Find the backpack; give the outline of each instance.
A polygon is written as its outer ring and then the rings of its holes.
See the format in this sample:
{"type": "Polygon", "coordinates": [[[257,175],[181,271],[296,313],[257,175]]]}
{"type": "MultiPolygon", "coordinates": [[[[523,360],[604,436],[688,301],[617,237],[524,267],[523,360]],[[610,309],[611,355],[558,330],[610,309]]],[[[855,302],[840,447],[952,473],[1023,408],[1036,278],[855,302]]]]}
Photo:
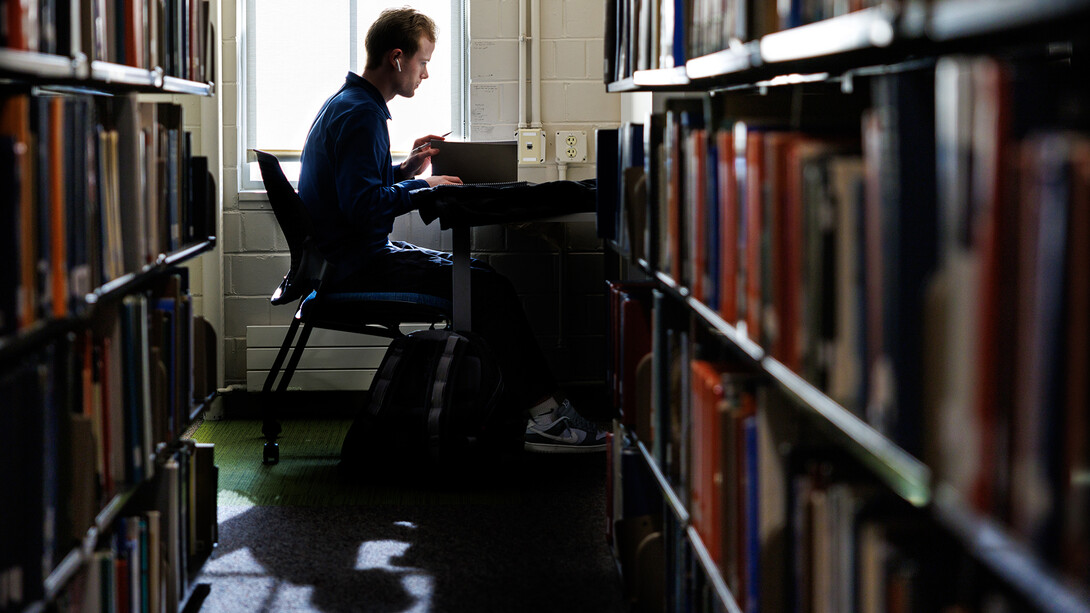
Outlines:
{"type": "Polygon", "coordinates": [[[484,341],[471,333],[461,333],[443,329],[430,329],[415,332],[392,341],[372,383],[368,400],[346,434],[341,453],[342,467],[354,473],[388,476],[420,471],[431,473],[437,468],[447,473],[521,449],[525,423],[511,402],[505,402],[504,383],[501,369],[484,341]]]}

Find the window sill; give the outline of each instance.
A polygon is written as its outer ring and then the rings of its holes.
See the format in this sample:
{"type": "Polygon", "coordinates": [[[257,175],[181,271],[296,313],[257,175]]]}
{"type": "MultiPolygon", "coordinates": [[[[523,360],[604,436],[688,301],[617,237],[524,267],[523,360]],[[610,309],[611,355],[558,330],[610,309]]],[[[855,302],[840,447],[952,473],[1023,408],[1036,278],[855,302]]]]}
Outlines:
{"type": "Polygon", "coordinates": [[[246,190],[238,192],[238,208],[241,210],[271,210],[267,194],[265,190],[246,190]]]}

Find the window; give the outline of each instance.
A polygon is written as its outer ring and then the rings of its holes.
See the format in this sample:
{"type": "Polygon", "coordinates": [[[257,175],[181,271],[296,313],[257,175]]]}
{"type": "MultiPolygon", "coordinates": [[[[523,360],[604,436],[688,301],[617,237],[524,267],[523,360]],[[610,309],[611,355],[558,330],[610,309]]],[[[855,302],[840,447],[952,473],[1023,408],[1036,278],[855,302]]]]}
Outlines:
{"type": "MultiPolygon", "coordinates": [[[[288,178],[295,184],[299,170],[298,156],[312,121],[326,99],[340,87],[348,70],[360,74],[366,62],[364,39],[369,26],[384,8],[404,6],[404,1],[380,2],[369,0],[318,0],[301,4],[295,0],[245,0],[244,59],[240,131],[241,189],[262,189],[258,166],[247,153],[254,148],[277,152],[288,178]]],[[[418,0],[412,6],[436,20],[440,36],[429,67],[429,77],[411,99],[397,97],[388,104],[394,120],[390,122],[391,145],[395,156],[408,152],[414,139],[426,134],[464,134],[464,19],[463,0],[418,0]],[[450,107],[450,114],[436,113],[433,109],[450,107]]]]}

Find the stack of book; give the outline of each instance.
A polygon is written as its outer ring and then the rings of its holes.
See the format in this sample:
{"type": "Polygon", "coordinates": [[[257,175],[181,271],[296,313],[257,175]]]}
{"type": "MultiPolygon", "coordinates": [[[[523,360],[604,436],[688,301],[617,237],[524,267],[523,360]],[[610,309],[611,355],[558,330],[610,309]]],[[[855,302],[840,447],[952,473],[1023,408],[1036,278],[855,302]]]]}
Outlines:
{"type": "Polygon", "coordinates": [[[77,95],[38,95],[16,94],[0,98],[0,170],[10,188],[0,195],[0,217],[7,223],[2,248],[13,263],[0,286],[0,337],[25,328],[45,318],[62,318],[77,312],[89,293],[130,273],[138,272],[188,245],[204,242],[214,233],[214,190],[205,158],[190,154],[189,134],[184,131],[181,107],[170,103],[139,102],[134,94],[108,98],[77,95]]]}
{"type": "Polygon", "coordinates": [[[149,70],[160,68],[165,75],[207,84],[213,81],[216,40],[209,12],[210,0],[81,0],[74,2],[47,0],[33,2],[7,0],[0,5],[4,19],[0,34],[0,47],[20,51],[72,57],[82,54],[89,60],[149,70]]]}

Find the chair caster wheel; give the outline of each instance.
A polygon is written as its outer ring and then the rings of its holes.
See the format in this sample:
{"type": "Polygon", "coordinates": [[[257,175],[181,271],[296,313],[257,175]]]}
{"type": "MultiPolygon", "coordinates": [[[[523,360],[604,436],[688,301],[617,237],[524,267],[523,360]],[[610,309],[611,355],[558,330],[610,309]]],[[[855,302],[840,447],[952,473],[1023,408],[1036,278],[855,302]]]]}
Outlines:
{"type": "Polygon", "coordinates": [[[278,443],[272,442],[267,442],[264,444],[263,463],[266,465],[273,465],[278,463],[279,459],[279,447],[278,443]]]}

